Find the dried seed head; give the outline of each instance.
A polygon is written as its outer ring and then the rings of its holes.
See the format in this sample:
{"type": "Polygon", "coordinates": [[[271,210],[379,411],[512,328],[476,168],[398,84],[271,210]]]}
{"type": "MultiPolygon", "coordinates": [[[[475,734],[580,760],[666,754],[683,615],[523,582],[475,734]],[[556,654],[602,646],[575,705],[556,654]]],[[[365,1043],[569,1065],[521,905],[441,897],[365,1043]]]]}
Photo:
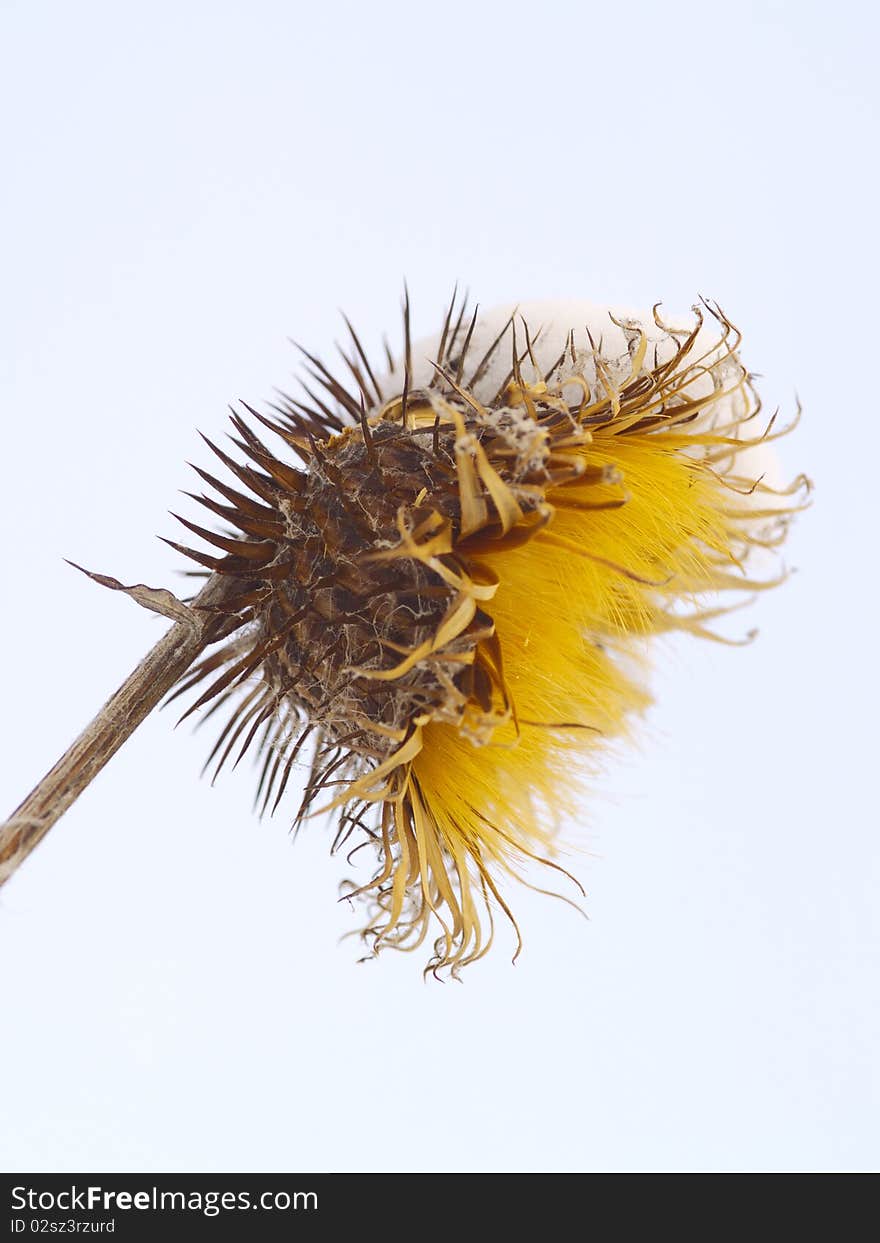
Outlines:
{"type": "Polygon", "coordinates": [[[750,433],[760,407],[738,353],[739,334],[716,306],[701,305],[688,325],[554,305],[524,315],[470,315],[454,297],[440,334],[426,349],[412,349],[408,305],[404,308],[405,361],[379,378],[352,329],[347,385],[308,353],[308,402],[282,397],[271,418],[245,407],[252,421],[279,437],[284,449],[269,448],[242,414],[232,415],[243,463],[210,446],[237,479],[236,487],[198,471],[221,498],[198,498],[234,530],[230,536],[184,522],[216,551],[184,551],[228,584],[217,610],[222,643],[189,672],[176,693],[202,691],[188,711],[230,705],[232,710],[209,758],[216,773],[255,744],[263,753],[258,803],[275,810],[308,743],[312,763],[295,823],[319,809],[339,809],[338,846],[352,837],[377,851],[378,865],[367,883],[346,891],[368,901],[370,947],[415,948],[437,921],[431,968],[457,968],[485,954],[492,941],[492,904],[510,914],[497,886],[498,875],[553,853],[558,824],[577,808],[581,763],[648,701],[638,675],[639,640],[652,633],[682,629],[713,638],[706,625],[727,609],[695,604],[706,591],[759,590],[780,580],[748,577],[742,566],[753,550],[779,546],[805,479],[776,492],[752,475],[750,458],[778,435],[771,426],[750,433]]]}

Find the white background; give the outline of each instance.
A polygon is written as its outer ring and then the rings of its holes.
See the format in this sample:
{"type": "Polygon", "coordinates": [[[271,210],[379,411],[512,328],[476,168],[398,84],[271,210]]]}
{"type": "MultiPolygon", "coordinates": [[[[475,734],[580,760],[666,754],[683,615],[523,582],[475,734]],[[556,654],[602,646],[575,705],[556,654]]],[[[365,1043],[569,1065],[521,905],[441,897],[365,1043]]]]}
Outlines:
{"type": "Polygon", "coordinates": [[[876,8],[863,3],[531,4],[51,3],[2,1],[0,12],[2,151],[2,760],[0,810],[12,809],[166,625],[76,574],[62,556],[124,579],[183,589],[180,558],[152,536],[177,536],[167,511],[195,481],[184,460],[208,463],[194,428],[221,437],[228,400],[262,401],[293,381],[289,333],[330,358],[344,308],[373,346],[386,326],[396,333],[403,277],[411,287],[416,332],[433,331],[456,277],[483,303],[559,295],[685,311],[700,292],[717,298],[746,334],[744,353],[769,406],[805,404],[803,427],[779,449],[788,474],[805,468],[816,480],[815,507],[797,523],[786,557],[800,572],[748,615],[762,636],[745,651],[684,642],[658,649],[656,699],[635,751],[609,764],[572,838],[591,853],[574,861],[588,888],[589,924],[558,903],[514,893],[527,948],[514,969],[509,938],[458,984],[423,983],[417,955],[355,965],[357,917],[334,900],[346,867],[317,823],[290,845],[284,814],[260,823],[249,813],[253,774],[244,766],[212,789],[197,777],[209,740],[161,713],[148,720],[0,895],[2,978],[0,1165],[10,1170],[341,1170],[858,1169],[877,1167],[877,485],[880,415],[876,302],[876,8]]]}

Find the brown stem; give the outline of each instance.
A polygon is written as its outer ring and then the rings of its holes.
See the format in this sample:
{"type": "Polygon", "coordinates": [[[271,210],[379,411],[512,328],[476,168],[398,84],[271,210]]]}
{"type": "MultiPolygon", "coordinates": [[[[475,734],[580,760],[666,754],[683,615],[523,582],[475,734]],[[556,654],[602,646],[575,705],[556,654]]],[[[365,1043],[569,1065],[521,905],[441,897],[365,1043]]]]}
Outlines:
{"type": "Polygon", "coordinates": [[[5,824],[0,825],[0,885],[6,882],[59,818],[70,806],[208,644],[217,637],[216,615],[196,610],[220,602],[225,588],[223,580],[213,575],[192,602],[189,619],[177,622],[150,651],[66,752],[16,809],[5,824]]]}

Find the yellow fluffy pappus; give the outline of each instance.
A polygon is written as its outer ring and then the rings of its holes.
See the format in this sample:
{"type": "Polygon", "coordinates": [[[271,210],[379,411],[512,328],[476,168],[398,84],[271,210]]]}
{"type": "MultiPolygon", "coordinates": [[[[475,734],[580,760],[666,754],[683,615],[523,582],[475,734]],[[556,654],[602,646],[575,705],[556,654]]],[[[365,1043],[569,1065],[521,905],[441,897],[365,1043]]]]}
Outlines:
{"type": "Polygon", "coordinates": [[[272,415],[233,416],[246,464],[214,449],[246,491],[199,472],[223,500],[198,498],[236,531],[227,536],[185,522],[221,554],[183,550],[223,581],[225,596],[217,606],[220,643],[189,672],[176,691],[201,690],[191,709],[233,707],[208,761],[216,772],[253,745],[263,752],[258,804],[275,810],[295,768],[311,755],[296,822],[330,809],[340,816],[335,846],[375,852],[370,878],[343,891],[367,903],[365,935],[371,951],[432,945],[427,968],[457,970],[486,954],[493,941],[493,907],[513,919],[504,882],[537,860],[563,872],[553,855],[603,749],[649,701],[644,672],[645,639],[674,630],[717,639],[711,623],[731,607],[724,594],[758,592],[782,580],[750,569],[778,547],[809,486],[805,477],[778,489],[765,474],[765,447],[785,432],[761,422],[759,401],[739,356],[740,334],[716,305],[702,303],[687,322],[618,313],[580,303],[535,304],[481,315],[453,299],[438,337],[415,347],[410,340],[408,300],[404,307],[405,357],[378,375],[352,328],[345,383],[308,353],[306,399],[280,398],[272,415]],[[288,451],[280,456],[255,434],[254,421],[272,430],[288,451]]]}

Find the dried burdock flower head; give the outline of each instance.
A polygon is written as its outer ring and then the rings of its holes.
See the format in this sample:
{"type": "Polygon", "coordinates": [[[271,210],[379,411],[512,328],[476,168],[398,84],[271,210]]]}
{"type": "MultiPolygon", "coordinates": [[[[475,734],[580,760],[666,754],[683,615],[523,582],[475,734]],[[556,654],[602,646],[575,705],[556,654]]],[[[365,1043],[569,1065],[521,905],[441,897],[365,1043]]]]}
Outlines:
{"type": "Polygon", "coordinates": [[[784,577],[750,573],[756,552],[777,549],[809,483],[776,489],[762,474],[765,445],[784,433],[766,422],[739,353],[740,335],[716,305],[701,303],[687,322],[618,314],[584,304],[538,304],[484,315],[453,298],[437,339],[412,346],[408,300],[404,305],[404,358],[374,366],[352,328],[341,377],[307,352],[304,400],[282,397],[268,415],[247,407],[233,416],[237,457],[208,442],[225,469],[219,477],[197,468],[210,493],[197,498],[225,529],[181,520],[211,551],[174,545],[203,568],[209,583],[190,605],[144,587],[123,589],[177,621],[157,664],[125,683],[109,734],[99,718],[51,791],[39,786],[5,828],[0,860],[9,872],[158,698],[177,681],[175,696],[195,692],[185,714],[226,714],[208,763],[216,773],[252,749],[261,754],[258,805],[274,812],[300,765],[308,774],[295,822],[327,810],[339,816],[335,845],[372,852],[376,861],[366,881],[345,890],[368,907],[365,936],[372,951],[432,944],[429,967],[456,970],[486,953],[493,939],[493,906],[511,916],[500,882],[534,860],[553,862],[558,831],[577,811],[590,761],[648,700],[641,671],[645,637],[680,630],[717,639],[711,624],[730,607],[723,594],[761,591],[784,577]]]}

